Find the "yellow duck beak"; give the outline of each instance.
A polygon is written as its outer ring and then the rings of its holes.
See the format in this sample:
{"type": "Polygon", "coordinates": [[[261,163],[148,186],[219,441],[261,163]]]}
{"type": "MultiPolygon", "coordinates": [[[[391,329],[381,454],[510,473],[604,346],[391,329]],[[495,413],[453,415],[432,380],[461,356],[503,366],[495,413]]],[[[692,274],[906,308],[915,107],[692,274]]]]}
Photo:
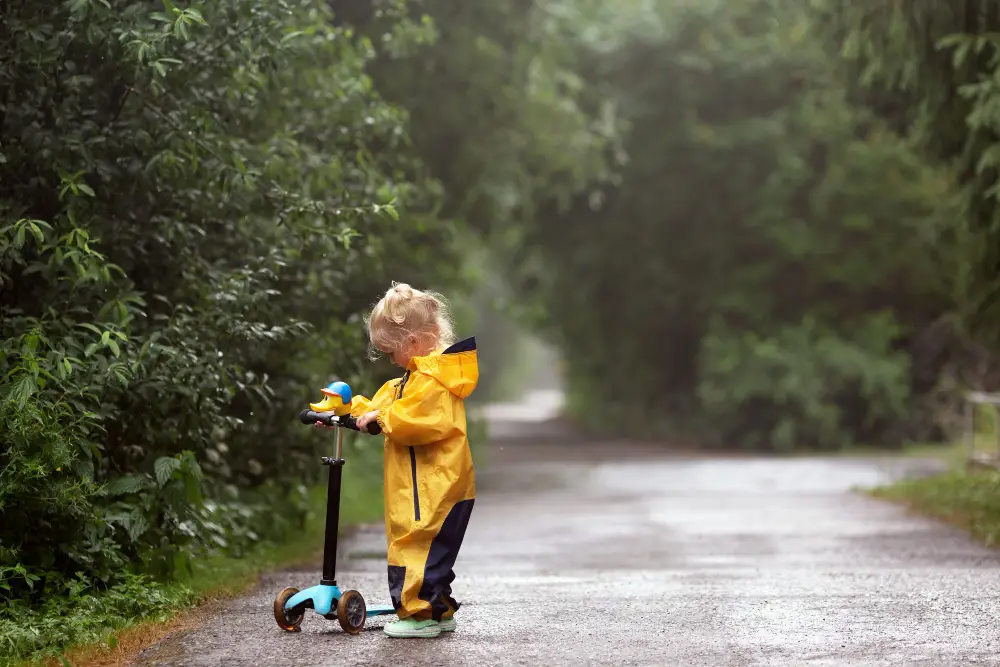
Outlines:
{"type": "Polygon", "coordinates": [[[342,399],[339,395],[326,395],[323,400],[317,403],[310,403],[310,408],[317,412],[333,412],[339,416],[349,413],[350,405],[345,405],[342,399]]]}
{"type": "Polygon", "coordinates": [[[338,416],[343,416],[349,414],[353,396],[349,386],[345,383],[340,381],[334,381],[320,391],[326,397],[318,403],[309,403],[310,407],[313,411],[320,412],[332,412],[338,416]]]}

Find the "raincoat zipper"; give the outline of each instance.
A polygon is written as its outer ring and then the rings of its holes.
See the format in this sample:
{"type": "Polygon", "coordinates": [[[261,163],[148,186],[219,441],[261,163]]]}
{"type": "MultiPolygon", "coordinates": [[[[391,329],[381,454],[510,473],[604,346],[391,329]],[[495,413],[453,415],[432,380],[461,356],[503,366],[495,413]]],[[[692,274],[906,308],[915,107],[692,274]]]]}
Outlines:
{"type": "Polygon", "coordinates": [[[420,522],[420,515],[419,498],[417,482],[417,472],[415,451],[413,446],[409,447],[413,488],[414,508],[414,513],[415,521],[420,522]]]}
{"type": "MultiPolygon", "coordinates": [[[[419,496],[417,478],[417,466],[415,450],[413,446],[408,446],[411,466],[412,487],[414,507],[414,518],[418,523],[420,520],[419,496]]],[[[400,381],[399,388],[396,399],[402,398],[404,386],[409,376],[409,371],[407,370],[400,381]]]]}

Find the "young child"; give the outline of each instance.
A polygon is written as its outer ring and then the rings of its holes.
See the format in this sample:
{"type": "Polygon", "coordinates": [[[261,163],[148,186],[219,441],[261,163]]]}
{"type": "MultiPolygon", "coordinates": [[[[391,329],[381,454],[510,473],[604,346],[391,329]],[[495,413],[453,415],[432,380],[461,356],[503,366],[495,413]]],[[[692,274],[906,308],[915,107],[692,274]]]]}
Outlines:
{"type": "Polygon", "coordinates": [[[385,520],[388,550],[388,579],[390,596],[399,620],[386,625],[384,632],[391,637],[432,637],[455,629],[454,614],[461,605],[451,597],[454,565],[473,509],[475,494],[475,476],[468,439],[464,400],[476,388],[479,374],[475,338],[454,342],[453,326],[445,302],[438,295],[413,289],[408,284],[393,284],[368,317],[368,332],[373,349],[390,356],[393,362],[405,370],[401,378],[387,382],[369,399],[355,395],[350,408],[361,429],[376,420],[384,435],[384,476],[385,520]]]}

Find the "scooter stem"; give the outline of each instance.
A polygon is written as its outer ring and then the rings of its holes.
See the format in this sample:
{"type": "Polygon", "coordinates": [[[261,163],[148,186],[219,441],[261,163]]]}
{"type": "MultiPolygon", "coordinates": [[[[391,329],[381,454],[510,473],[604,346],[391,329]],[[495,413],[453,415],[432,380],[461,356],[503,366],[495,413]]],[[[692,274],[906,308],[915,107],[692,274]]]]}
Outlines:
{"type": "Polygon", "coordinates": [[[342,470],[345,462],[342,457],[342,450],[343,430],[338,428],[337,433],[336,458],[332,459],[324,457],[323,463],[330,466],[328,490],[323,565],[322,585],[336,586],[336,562],[338,543],[340,499],[341,495],[342,470]]]}

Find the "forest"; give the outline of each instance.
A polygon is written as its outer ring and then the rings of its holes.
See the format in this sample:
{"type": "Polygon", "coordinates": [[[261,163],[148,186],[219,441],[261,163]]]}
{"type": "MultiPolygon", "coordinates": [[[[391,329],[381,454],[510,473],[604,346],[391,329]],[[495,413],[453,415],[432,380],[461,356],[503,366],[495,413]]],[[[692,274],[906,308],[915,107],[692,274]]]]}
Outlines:
{"type": "MultiPolygon", "coordinates": [[[[911,3],[835,0],[495,0],[332,0],[61,0],[51,3],[8,0],[0,8],[0,656],[14,660],[101,638],[107,629],[190,600],[191,591],[174,585],[196,560],[218,555],[237,558],[302,528],[322,469],[314,462],[325,442],[294,417],[335,376],[363,392],[392,375],[389,362],[369,363],[363,317],[393,280],[437,290],[453,298],[462,334],[480,337],[484,370],[477,400],[488,401],[516,350],[510,322],[551,343],[565,360],[568,418],[588,429],[711,449],[785,453],[951,441],[964,389],[994,389],[1000,377],[1000,4],[981,0],[911,3]]],[[[350,441],[363,465],[377,471],[381,453],[350,441]]]]}

